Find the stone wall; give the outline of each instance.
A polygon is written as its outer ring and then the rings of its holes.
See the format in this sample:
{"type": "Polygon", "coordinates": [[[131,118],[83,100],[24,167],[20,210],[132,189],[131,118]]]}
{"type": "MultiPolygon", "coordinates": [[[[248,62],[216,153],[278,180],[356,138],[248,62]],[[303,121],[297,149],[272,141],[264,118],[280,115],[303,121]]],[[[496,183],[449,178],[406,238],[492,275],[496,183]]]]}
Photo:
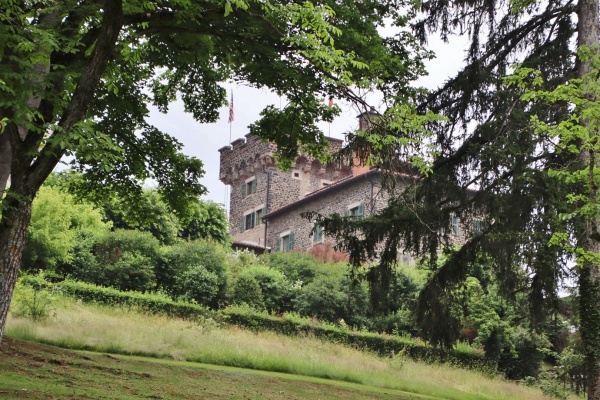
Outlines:
{"type": "MultiPolygon", "coordinates": [[[[280,171],[276,169],[273,154],[276,147],[271,143],[264,143],[258,138],[252,135],[246,135],[246,139],[239,139],[233,142],[231,146],[226,146],[219,150],[221,154],[220,165],[220,178],[222,182],[231,186],[230,195],[230,216],[231,232],[235,241],[245,241],[264,246],[264,226],[261,222],[259,217],[255,217],[255,224],[253,228],[247,229],[242,227],[245,216],[260,210],[271,212],[301,199],[310,193],[322,188],[324,183],[331,183],[350,175],[351,171],[350,166],[337,168],[332,164],[323,165],[315,158],[303,155],[298,157],[291,171],[280,171]],[[248,189],[244,197],[244,187],[252,180],[256,180],[256,191],[252,194],[248,189]]],[[[342,145],[342,141],[337,139],[330,139],[331,151],[337,151],[342,145]]]]}
{"type": "MultiPolygon", "coordinates": [[[[340,182],[311,195],[298,205],[278,212],[269,217],[268,226],[268,240],[267,245],[275,250],[277,243],[277,238],[290,232],[294,233],[294,249],[309,250],[314,244],[312,234],[314,224],[299,215],[304,211],[314,211],[326,215],[337,213],[343,216],[346,211],[361,204],[364,206],[364,215],[367,216],[385,206],[387,202],[387,198],[381,188],[379,177],[374,174],[366,174],[357,177],[347,178],[348,182],[340,182]]],[[[324,237],[322,241],[327,241],[328,237],[324,237]]]]}
{"type": "MultiPolygon", "coordinates": [[[[277,247],[277,238],[293,233],[293,249],[305,251],[311,249],[316,243],[313,236],[314,223],[301,217],[301,213],[311,211],[326,215],[338,214],[344,216],[346,211],[360,204],[364,204],[364,216],[368,216],[380,210],[386,206],[389,198],[389,193],[381,188],[380,174],[374,170],[368,173],[349,178],[311,195],[307,197],[302,201],[273,213],[269,215],[267,228],[268,234],[267,245],[274,250],[283,250],[277,247]]],[[[468,230],[472,228],[470,222],[457,221],[458,230],[449,234],[450,244],[460,244],[465,242],[468,230]]],[[[411,266],[415,261],[411,255],[400,255],[400,261],[411,266]]],[[[399,180],[396,189],[400,192],[408,181],[399,180]]],[[[320,242],[333,241],[333,239],[325,236],[320,242]]]]}

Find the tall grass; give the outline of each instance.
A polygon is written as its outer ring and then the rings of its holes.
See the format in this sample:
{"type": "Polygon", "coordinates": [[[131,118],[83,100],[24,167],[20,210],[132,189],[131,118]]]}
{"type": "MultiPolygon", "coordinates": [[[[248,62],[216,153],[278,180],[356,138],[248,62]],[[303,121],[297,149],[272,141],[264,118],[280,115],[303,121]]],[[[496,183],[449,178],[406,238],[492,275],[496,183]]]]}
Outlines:
{"type": "Polygon", "coordinates": [[[482,399],[545,399],[541,393],[500,379],[493,379],[474,371],[467,371],[441,365],[427,365],[400,358],[386,359],[339,345],[319,341],[309,337],[288,337],[266,332],[258,333],[232,328],[220,328],[209,320],[199,323],[140,314],[136,311],[82,304],[65,300],[52,317],[45,322],[34,322],[28,319],[9,317],[6,333],[11,336],[40,341],[72,348],[89,349],[108,352],[170,358],[181,360],[240,367],[343,380],[377,387],[395,389],[455,400],[482,399]]]}

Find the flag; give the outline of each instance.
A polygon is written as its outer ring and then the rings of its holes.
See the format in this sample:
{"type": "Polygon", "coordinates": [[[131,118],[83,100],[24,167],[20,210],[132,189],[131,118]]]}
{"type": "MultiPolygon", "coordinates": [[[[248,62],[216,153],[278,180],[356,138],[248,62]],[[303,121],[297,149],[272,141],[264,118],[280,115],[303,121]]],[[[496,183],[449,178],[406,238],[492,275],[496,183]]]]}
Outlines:
{"type": "Polygon", "coordinates": [[[329,107],[333,107],[334,103],[333,98],[333,96],[330,96],[329,99],[328,105],[329,107]]]}
{"type": "Polygon", "coordinates": [[[234,106],[233,93],[231,90],[231,98],[229,104],[229,117],[228,122],[231,123],[234,121],[234,106]]]}

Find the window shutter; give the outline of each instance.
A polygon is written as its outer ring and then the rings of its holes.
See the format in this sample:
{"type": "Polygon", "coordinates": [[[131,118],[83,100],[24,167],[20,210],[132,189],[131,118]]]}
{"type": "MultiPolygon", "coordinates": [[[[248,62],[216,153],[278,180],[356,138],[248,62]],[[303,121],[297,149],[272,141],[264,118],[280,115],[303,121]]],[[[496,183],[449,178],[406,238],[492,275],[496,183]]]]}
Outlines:
{"type": "Polygon", "coordinates": [[[275,251],[279,251],[281,246],[281,238],[279,237],[277,237],[276,242],[276,246],[275,251]]]}
{"type": "Polygon", "coordinates": [[[243,232],[245,227],[244,225],[245,221],[245,217],[242,215],[240,218],[240,232],[243,232]]]}
{"type": "Polygon", "coordinates": [[[256,193],[257,185],[257,181],[258,180],[254,179],[251,184],[251,193],[256,193]]]}
{"type": "Polygon", "coordinates": [[[294,245],[294,236],[293,232],[289,234],[288,247],[288,249],[286,250],[291,251],[293,249],[294,245]]]}
{"type": "Polygon", "coordinates": [[[244,183],[242,186],[242,198],[245,198],[246,196],[246,186],[248,186],[244,183]]]}
{"type": "Polygon", "coordinates": [[[363,203],[361,203],[358,207],[357,213],[357,217],[363,217],[364,215],[364,210],[365,208],[363,203]]]}
{"type": "Polygon", "coordinates": [[[350,215],[350,211],[349,210],[345,210],[344,212],[344,216],[347,217],[350,215]]]}

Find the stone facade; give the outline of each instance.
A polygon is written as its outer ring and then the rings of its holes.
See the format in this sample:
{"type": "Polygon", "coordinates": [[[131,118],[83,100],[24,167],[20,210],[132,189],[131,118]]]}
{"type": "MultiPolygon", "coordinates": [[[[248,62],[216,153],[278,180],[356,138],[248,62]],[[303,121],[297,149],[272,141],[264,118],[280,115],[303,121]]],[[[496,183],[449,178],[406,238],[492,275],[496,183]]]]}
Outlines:
{"type": "MultiPolygon", "coordinates": [[[[387,203],[388,192],[381,190],[381,176],[377,170],[358,165],[346,165],[338,166],[331,164],[322,165],[317,159],[301,154],[290,171],[276,170],[273,154],[276,149],[273,143],[265,143],[250,134],[244,139],[239,139],[220,149],[220,180],[230,186],[230,215],[231,233],[237,246],[269,248],[274,251],[308,250],[316,244],[324,242],[328,239],[319,234],[318,227],[314,236],[315,224],[299,216],[307,210],[326,215],[337,213],[341,215],[359,215],[368,216],[384,207],[387,203]]],[[[465,227],[454,218],[450,225],[452,242],[459,244],[464,242],[465,227]]],[[[342,140],[330,139],[330,145],[333,153],[341,148],[342,140]]],[[[407,183],[399,176],[397,190],[407,183]]],[[[366,123],[361,118],[360,129],[368,129],[366,123]]],[[[411,263],[412,259],[407,255],[402,261],[411,263]]],[[[412,181],[412,175],[403,175],[412,181]]],[[[357,164],[355,159],[351,164],[357,164]]]]}
{"type": "MultiPolygon", "coordinates": [[[[347,177],[352,173],[350,166],[336,166],[332,164],[323,164],[317,159],[303,155],[298,157],[291,171],[276,170],[273,155],[276,147],[271,143],[264,143],[258,138],[249,134],[246,138],[234,141],[231,146],[226,146],[220,149],[220,180],[231,187],[230,196],[230,216],[231,232],[235,242],[245,243],[262,246],[270,242],[263,219],[265,215],[302,199],[307,195],[347,177]]],[[[330,139],[331,151],[340,150],[343,142],[338,139],[330,139]]]]}
{"type": "Polygon", "coordinates": [[[292,204],[267,214],[268,228],[267,226],[268,238],[267,245],[273,249],[283,250],[281,237],[293,235],[293,249],[309,250],[313,245],[327,241],[328,237],[320,237],[313,235],[314,224],[300,216],[302,212],[313,211],[325,215],[330,215],[336,213],[340,215],[350,215],[353,211],[366,216],[384,207],[387,202],[386,192],[382,191],[379,172],[373,170],[354,176],[349,176],[327,187],[317,191],[292,204]]]}

